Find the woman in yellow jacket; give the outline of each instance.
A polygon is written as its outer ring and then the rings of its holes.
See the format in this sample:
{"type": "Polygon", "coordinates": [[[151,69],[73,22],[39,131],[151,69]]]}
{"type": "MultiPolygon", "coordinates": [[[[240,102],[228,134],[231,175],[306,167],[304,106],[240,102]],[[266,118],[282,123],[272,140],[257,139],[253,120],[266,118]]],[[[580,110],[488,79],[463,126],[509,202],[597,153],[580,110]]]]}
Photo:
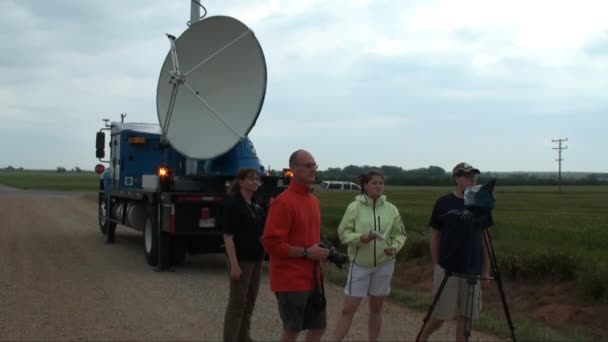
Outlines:
{"type": "Polygon", "coordinates": [[[395,255],[404,245],[406,238],[404,226],[398,210],[395,206],[387,201],[384,192],[384,175],[377,171],[371,171],[360,177],[362,192],[347,208],[338,229],[339,237],[342,243],[348,245],[348,253],[351,263],[345,288],[344,304],[333,337],[333,341],[341,341],[349,331],[353,317],[357,310],[362,299],[369,296],[369,341],[377,341],[380,332],[382,319],[381,313],[385,297],[390,293],[390,284],[395,264],[395,255]]]}

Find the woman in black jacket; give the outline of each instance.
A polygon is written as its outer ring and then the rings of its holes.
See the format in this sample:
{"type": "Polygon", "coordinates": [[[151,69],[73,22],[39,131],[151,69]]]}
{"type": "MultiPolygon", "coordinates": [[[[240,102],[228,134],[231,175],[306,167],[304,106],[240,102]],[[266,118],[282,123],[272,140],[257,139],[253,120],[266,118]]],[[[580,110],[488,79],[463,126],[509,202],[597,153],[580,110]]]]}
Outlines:
{"type": "Polygon", "coordinates": [[[263,233],[266,214],[264,209],[252,199],[260,184],[260,175],[256,169],[246,168],[239,171],[228,191],[229,195],[224,204],[224,223],[223,228],[225,247],[230,269],[230,293],[224,321],[224,341],[251,341],[250,332],[250,323],[259,287],[262,263],[264,256],[264,251],[260,240],[263,233]]]}

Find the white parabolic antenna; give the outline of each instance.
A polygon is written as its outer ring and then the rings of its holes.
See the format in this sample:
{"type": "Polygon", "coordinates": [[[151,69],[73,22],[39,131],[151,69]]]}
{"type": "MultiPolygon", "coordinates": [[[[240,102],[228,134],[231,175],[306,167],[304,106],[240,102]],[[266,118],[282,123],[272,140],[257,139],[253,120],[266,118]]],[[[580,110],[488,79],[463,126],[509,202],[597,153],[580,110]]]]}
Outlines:
{"type": "Polygon", "coordinates": [[[157,112],[163,136],[176,150],[192,159],[210,159],[225,153],[247,135],[254,125],[262,108],[265,95],[267,79],[266,65],[262,49],[253,32],[245,25],[236,19],[225,16],[212,16],[204,19],[192,25],[178,38],[168,35],[171,43],[171,49],[166,57],[160,73],[157,89],[157,112]]]}

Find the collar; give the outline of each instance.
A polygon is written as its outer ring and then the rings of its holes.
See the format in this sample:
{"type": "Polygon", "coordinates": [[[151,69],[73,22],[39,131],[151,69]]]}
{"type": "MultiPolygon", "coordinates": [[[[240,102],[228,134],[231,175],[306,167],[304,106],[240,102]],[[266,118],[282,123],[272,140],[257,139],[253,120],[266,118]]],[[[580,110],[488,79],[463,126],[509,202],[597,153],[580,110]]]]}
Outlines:
{"type": "Polygon", "coordinates": [[[311,188],[309,185],[305,184],[301,184],[296,182],[292,180],[289,185],[289,189],[301,195],[307,195],[311,193],[311,188]]]}
{"type": "Polygon", "coordinates": [[[452,192],[452,195],[456,198],[460,199],[464,199],[464,193],[462,196],[459,194],[457,188],[456,190],[452,192]]]}
{"type": "MultiPolygon", "coordinates": [[[[248,205],[248,204],[245,199],[241,192],[240,191],[234,195],[233,194],[233,198],[239,202],[243,203],[244,205],[248,205]]],[[[251,203],[253,204],[257,203],[256,202],[255,194],[253,194],[251,198],[251,203]]]]}
{"type": "MultiPolygon", "coordinates": [[[[374,200],[370,197],[369,197],[365,194],[360,194],[355,197],[355,199],[362,203],[370,205],[374,205],[374,200]]],[[[386,200],[386,195],[382,194],[379,198],[376,199],[375,204],[376,207],[380,206],[384,204],[386,200]]]]}

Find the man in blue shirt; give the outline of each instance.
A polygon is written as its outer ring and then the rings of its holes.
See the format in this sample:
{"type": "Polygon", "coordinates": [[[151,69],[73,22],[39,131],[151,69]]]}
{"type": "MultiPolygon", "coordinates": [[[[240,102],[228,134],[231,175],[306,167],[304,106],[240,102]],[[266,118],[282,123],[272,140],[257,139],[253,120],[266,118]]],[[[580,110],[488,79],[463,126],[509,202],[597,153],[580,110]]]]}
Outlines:
{"type": "MultiPolygon", "coordinates": [[[[464,192],[466,187],[475,185],[477,176],[481,171],[466,163],[459,163],[453,169],[452,174],[455,185],[454,191],[439,198],[435,203],[431,217],[428,224],[431,229],[430,248],[434,271],[434,286],[433,295],[437,293],[446,271],[456,274],[449,278],[433,311],[430,320],[423,331],[420,340],[424,341],[447,320],[457,320],[456,337],[457,341],[465,340],[465,324],[472,319],[478,317],[481,306],[481,293],[478,281],[474,286],[472,295],[473,311],[467,316],[467,279],[458,275],[466,275],[488,279],[490,271],[490,259],[483,237],[482,227],[473,223],[471,215],[466,214],[464,198],[464,192]]],[[[491,216],[481,223],[487,226],[493,225],[491,216]]],[[[481,280],[485,287],[489,280],[481,280]]]]}

